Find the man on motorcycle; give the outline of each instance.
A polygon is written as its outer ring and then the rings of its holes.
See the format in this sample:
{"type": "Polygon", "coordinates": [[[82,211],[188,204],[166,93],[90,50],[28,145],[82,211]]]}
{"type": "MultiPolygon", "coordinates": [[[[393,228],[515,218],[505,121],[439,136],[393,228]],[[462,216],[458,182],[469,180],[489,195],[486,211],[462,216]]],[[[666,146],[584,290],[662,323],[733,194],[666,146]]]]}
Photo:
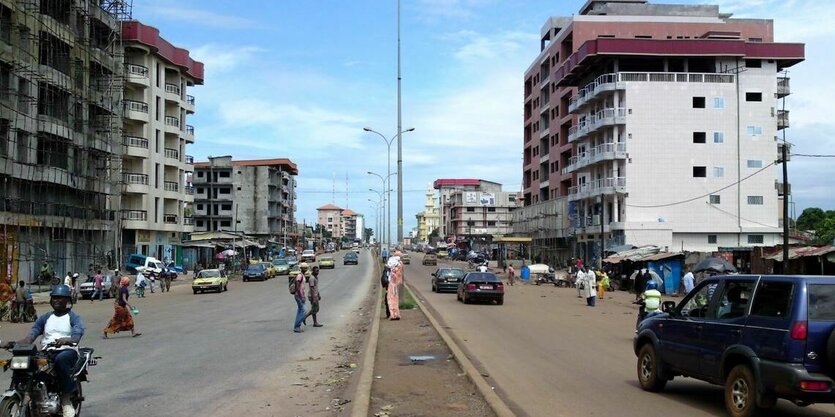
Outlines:
{"type": "MultiPolygon", "coordinates": [[[[38,337],[43,336],[41,343],[43,349],[55,347],[59,351],[54,358],[54,364],[59,386],[62,408],[64,417],[75,417],[75,410],[70,399],[77,389],[72,371],[78,360],[78,352],[66,345],[78,344],[84,333],[84,323],[79,315],[71,311],[71,301],[72,297],[69,287],[60,284],[50,293],[50,304],[54,311],[42,315],[34,324],[29,335],[15,343],[26,344],[32,344],[38,337]]],[[[8,348],[14,346],[15,342],[9,342],[3,347],[8,348]]]]}

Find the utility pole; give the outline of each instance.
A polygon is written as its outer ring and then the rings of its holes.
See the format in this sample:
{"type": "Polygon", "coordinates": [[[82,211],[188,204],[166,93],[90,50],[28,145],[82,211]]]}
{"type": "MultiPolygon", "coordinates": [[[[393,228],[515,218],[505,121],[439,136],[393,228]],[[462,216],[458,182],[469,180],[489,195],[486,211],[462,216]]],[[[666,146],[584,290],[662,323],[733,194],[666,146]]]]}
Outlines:
{"type": "Polygon", "coordinates": [[[401,61],[400,57],[401,53],[400,40],[400,0],[397,3],[397,177],[398,181],[397,196],[397,244],[399,245],[403,239],[403,206],[402,155],[402,132],[401,101],[401,61]]]}

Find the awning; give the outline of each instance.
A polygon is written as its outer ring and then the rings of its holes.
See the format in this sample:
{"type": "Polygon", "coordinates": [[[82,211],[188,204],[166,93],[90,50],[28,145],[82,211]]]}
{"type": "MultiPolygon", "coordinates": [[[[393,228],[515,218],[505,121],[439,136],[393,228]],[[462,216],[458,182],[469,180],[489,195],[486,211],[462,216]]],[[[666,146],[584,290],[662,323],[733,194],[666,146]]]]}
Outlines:
{"type": "Polygon", "coordinates": [[[493,240],[493,243],[524,243],[529,244],[532,242],[532,238],[528,237],[501,237],[493,240]]]}
{"type": "Polygon", "coordinates": [[[203,241],[184,241],[181,246],[185,248],[214,248],[215,244],[211,242],[203,241]]]}
{"type": "Polygon", "coordinates": [[[642,259],[642,261],[656,261],[685,255],[683,253],[673,252],[674,253],[666,252],[664,253],[660,253],[653,255],[648,256],[642,259]]]}

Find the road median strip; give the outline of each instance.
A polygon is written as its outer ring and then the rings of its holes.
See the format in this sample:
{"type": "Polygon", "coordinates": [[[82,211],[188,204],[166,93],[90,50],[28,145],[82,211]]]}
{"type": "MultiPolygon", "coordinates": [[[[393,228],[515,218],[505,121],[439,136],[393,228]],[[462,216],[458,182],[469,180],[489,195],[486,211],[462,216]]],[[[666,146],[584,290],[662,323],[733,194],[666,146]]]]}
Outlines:
{"type": "MultiPolygon", "coordinates": [[[[369,338],[365,351],[361,359],[361,367],[358,384],[352,401],[351,412],[351,417],[367,417],[369,412],[371,397],[371,393],[379,332],[382,302],[380,302],[382,295],[382,290],[381,286],[375,283],[376,289],[374,297],[374,310],[369,338]]],[[[372,271],[372,279],[376,279],[380,274],[380,264],[377,256],[372,256],[375,265],[372,271]]]]}

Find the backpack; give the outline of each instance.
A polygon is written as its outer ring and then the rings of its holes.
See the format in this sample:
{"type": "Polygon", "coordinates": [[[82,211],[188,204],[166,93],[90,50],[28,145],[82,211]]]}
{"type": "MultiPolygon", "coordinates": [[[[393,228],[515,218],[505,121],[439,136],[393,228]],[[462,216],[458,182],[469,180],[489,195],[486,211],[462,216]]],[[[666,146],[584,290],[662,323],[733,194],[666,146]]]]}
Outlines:
{"type": "Polygon", "coordinates": [[[289,280],[289,284],[288,289],[291,295],[295,295],[297,291],[296,280],[295,278],[292,278],[289,280]]]}

